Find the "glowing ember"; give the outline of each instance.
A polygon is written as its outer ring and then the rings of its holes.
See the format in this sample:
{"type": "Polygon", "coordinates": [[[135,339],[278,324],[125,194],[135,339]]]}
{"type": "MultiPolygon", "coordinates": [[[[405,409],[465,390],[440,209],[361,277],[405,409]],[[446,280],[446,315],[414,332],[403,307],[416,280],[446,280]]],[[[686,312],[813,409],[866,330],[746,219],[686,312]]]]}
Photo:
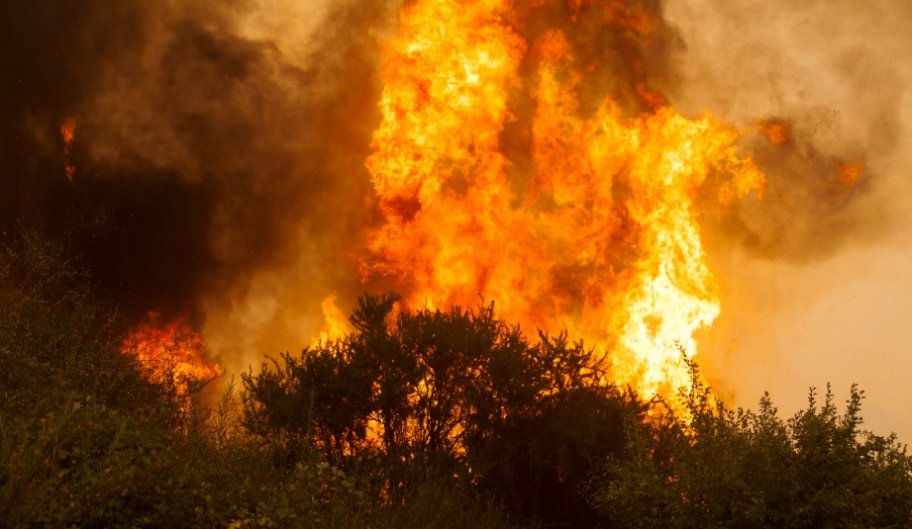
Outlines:
{"type": "Polygon", "coordinates": [[[217,378],[222,374],[219,365],[206,360],[206,346],[201,336],[196,332],[183,320],[179,319],[167,324],[161,324],[159,313],[151,312],[147,317],[122,343],[121,350],[124,354],[135,356],[151,381],[157,383],[173,386],[181,395],[185,394],[192,383],[208,382],[217,378]]]}
{"type": "Polygon", "coordinates": [[[780,120],[770,120],[759,123],[757,127],[772,144],[779,146],[785,145],[791,141],[792,135],[791,128],[788,123],[780,120]]]}
{"type": "Polygon", "coordinates": [[[862,160],[855,163],[841,162],[840,165],[840,173],[837,181],[840,186],[852,186],[858,183],[861,177],[862,171],[864,164],[862,160]]]}
{"type": "Polygon", "coordinates": [[[60,128],[61,137],[64,143],[64,168],[67,179],[71,182],[73,181],[75,174],[75,167],[71,161],[71,152],[72,144],[75,138],[76,121],[72,118],[67,118],[62,124],[60,128]]]}
{"type": "MultiPolygon", "coordinates": [[[[631,385],[647,396],[672,393],[689,380],[678,346],[692,356],[696,350],[694,332],[713,323],[720,311],[718,287],[707,265],[699,231],[697,201],[725,205],[763,187],[763,176],[752,162],[736,155],[737,131],[707,115],[689,120],[667,107],[663,97],[640,81],[632,88],[646,112],[625,118],[617,103],[607,98],[593,111],[580,111],[579,89],[591,60],[578,54],[560,29],[550,29],[528,43],[513,27],[518,15],[509,0],[425,0],[412,3],[402,12],[399,35],[386,46],[381,76],[385,86],[380,104],[383,120],[374,135],[373,153],[366,161],[385,223],[370,236],[371,257],[361,264],[365,278],[380,276],[396,280],[407,307],[475,306],[481,299],[495,301],[500,315],[531,330],[537,327],[554,333],[564,328],[609,352],[616,383],[631,385]],[[520,166],[505,153],[502,143],[505,126],[519,119],[508,106],[514,93],[524,93],[534,104],[527,144],[529,162],[520,166]]],[[[616,9],[620,2],[584,2],[606,20],[647,36],[652,24],[644,13],[616,9]]]]}

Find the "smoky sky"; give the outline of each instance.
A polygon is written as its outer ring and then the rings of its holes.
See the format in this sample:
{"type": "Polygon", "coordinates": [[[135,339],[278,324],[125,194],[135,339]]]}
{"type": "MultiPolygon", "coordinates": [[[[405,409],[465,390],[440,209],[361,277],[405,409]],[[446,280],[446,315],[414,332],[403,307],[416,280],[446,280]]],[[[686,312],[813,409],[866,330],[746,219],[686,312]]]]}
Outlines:
{"type": "Polygon", "coordinates": [[[242,36],[235,22],[253,7],[240,2],[185,5],[130,0],[123,2],[7,2],[2,9],[0,67],[4,80],[0,85],[0,151],[3,192],[0,196],[0,225],[6,233],[23,223],[78,240],[105,292],[132,315],[155,309],[173,314],[193,312],[202,293],[242,288],[242,276],[295,257],[286,243],[290,231],[313,228],[320,252],[331,255],[352,242],[363,208],[351,207],[362,202],[368,185],[361,166],[376,113],[375,49],[369,32],[382,10],[369,1],[337,5],[320,30],[310,58],[289,58],[273,41],[242,36]],[[76,172],[73,184],[65,179],[62,140],[58,129],[66,118],[76,119],[76,131],[71,156],[76,172]],[[105,227],[92,232],[77,229],[87,215],[105,227]]]}
{"type": "Polygon", "coordinates": [[[852,1],[731,0],[724,2],[677,0],[667,3],[667,16],[688,46],[676,62],[680,79],[669,95],[679,111],[690,113],[705,110],[747,129],[773,117],[793,126],[792,142],[780,149],[756,134],[745,140],[770,180],[770,192],[764,200],[744,202],[732,225],[715,225],[724,235],[707,230],[705,241],[713,269],[721,284],[723,310],[698,356],[700,363],[715,375],[716,386],[730,389],[739,405],[754,406],[765,389],[785,414],[806,405],[807,386],[831,383],[841,399],[853,382],[867,392],[864,414],[867,427],[879,432],[896,430],[904,441],[912,437],[912,422],[906,412],[912,404],[907,380],[912,364],[908,320],[912,310],[912,217],[908,198],[912,189],[912,113],[908,104],[912,95],[912,45],[912,4],[890,0],[852,1]],[[846,189],[831,186],[839,161],[860,161],[864,166],[857,186],[846,189]]]}
{"type": "Polygon", "coordinates": [[[768,179],[763,199],[744,200],[736,213],[714,227],[727,234],[726,245],[747,249],[755,258],[796,263],[813,263],[828,259],[854,245],[876,242],[903,228],[904,202],[885,192],[902,159],[903,109],[905,85],[902,56],[909,50],[903,27],[912,17],[907,3],[886,1],[868,2],[864,8],[854,2],[757,2],[748,0],[709,4],[680,0],[671,3],[671,21],[687,44],[675,63],[679,83],[669,87],[670,98],[681,112],[709,111],[745,130],[742,149],[757,162],[768,179]],[[786,141],[776,145],[757,130],[762,123],[784,124],[789,131],[786,141]],[[845,163],[860,167],[857,180],[846,186],[840,172],[845,163]]]}

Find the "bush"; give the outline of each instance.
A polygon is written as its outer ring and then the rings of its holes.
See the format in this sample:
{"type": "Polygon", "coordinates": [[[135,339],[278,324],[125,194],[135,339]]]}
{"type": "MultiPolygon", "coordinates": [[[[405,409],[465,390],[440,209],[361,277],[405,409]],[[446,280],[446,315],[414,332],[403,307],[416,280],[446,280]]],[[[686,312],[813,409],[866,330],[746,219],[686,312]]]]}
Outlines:
{"type": "Polygon", "coordinates": [[[364,297],[351,319],[356,331],[343,339],[320,344],[297,355],[285,355],[243,376],[243,428],[235,427],[230,392],[214,411],[199,401],[199,393],[179,394],[176,384],[150,382],[131,356],[120,353],[122,326],[111,309],[93,300],[90,275],[66,250],[66,245],[27,230],[0,249],[0,498],[0,525],[12,527],[110,527],[357,528],[506,528],[515,523],[566,527],[779,528],[908,527],[912,521],[912,460],[894,436],[883,437],[861,430],[862,393],[854,387],[841,414],[828,387],[822,403],[812,390],[807,409],[784,421],[765,395],[758,411],[732,410],[714,398],[691,363],[693,377],[683,413],[654,413],[660,408],[607,385],[601,357],[565,336],[540,336],[534,341],[495,317],[493,305],[470,310],[395,312],[395,296],[364,297]]]}
{"type": "Polygon", "coordinates": [[[590,481],[590,500],[606,520],[616,527],[723,528],[733,527],[834,528],[908,527],[912,517],[912,461],[894,436],[884,437],[860,430],[862,393],[853,385],[844,413],[839,414],[829,387],[821,407],[812,389],[807,408],[788,420],[780,419],[767,394],[761,399],[759,411],[731,410],[712,397],[708,387],[701,385],[694,365],[685,418],[671,414],[646,422],[635,416],[627,421],[628,443],[622,456],[609,459],[599,474],[590,481]]]}
{"type": "Polygon", "coordinates": [[[48,239],[35,231],[24,229],[17,238],[0,247],[0,366],[0,405],[12,410],[21,410],[38,401],[63,397],[60,406],[70,399],[70,393],[85,396],[119,409],[130,409],[161,417],[174,418],[175,407],[161,404],[168,398],[167,392],[146,380],[131,359],[119,353],[120,326],[113,310],[95,301],[91,294],[91,277],[86,267],[74,258],[63,242],[48,239]]]}
{"type": "Polygon", "coordinates": [[[453,494],[474,494],[501,502],[515,518],[561,524],[592,522],[594,513],[578,490],[588,474],[590,460],[602,458],[623,446],[622,418],[626,409],[645,410],[604,383],[601,359],[578,343],[571,343],[565,335],[529,342],[520,331],[495,317],[493,305],[470,310],[400,312],[391,317],[396,297],[363,297],[351,320],[356,331],[347,337],[305,349],[300,356],[286,355],[245,376],[245,425],[255,433],[294,452],[293,447],[315,447],[328,460],[344,466],[372,460],[381,467],[383,493],[409,497],[412,486],[445,482],[453,494]]]}
{"type": "Polygon", "coordinates": [[[415,516],[431,527],[469,526],[476,517],[488,526],[498,513],[451,498],[446,504],[429,484],[409,497],[410,512],[378,499],[371,472],[347,474],[306,446],[297,452],[294,463],[289,465],[285,447],[249,438],[231,428],[230,402],[211,413],[193,397],[192,404],[171,385],[150,383],[132,357],[119,352],[123,327],[112,310],[93,300],[90,274],[67,250],[65,241],[53,241],[33,231],[24,230],[0,250],[0,442],[0,525],[7,527],[221,527],[252,528],[293,527],[317,528],[408,527],[415,516]],[[431,516],[433,504],[447,508],[435,517],[431,516]]]}

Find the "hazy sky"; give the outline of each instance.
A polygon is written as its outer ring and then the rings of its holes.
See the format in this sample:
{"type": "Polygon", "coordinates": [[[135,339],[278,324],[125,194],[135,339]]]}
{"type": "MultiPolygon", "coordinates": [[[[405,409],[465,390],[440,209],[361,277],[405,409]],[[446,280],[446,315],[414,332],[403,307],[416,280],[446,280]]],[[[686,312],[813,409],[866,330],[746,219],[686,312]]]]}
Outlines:
{"type": "Polygon", "coordinates": [[[723,315],[714,331],[710,356],[723,383],[731,385],[738,403],[753,407],[764,389],[768,389],[783,413],[806,402],[807,387],[832,383],[840,403],[847,397],[849,384],[858,382],[867,395],[864,414],[868,427],[883,434],[894,429],[904,441],[912,440],[912,283],[912,215],[908,214],[912,187],[912,62],[911,3],[902,1],[782,1],[729,0],[712,2],[676,0],[667,3],[667,17],[680,29],[685,43],[683,81],[673,101],[684,111],[707,109],[742,126],[769,116],[789,117],[813,144],[850,157],[862,152],[869,187],[850,213],[849,234],[842,243],[808,259],[767,259],[738,248],[717,258],[722,269],[718,271],[725,292],[723,315]]]}

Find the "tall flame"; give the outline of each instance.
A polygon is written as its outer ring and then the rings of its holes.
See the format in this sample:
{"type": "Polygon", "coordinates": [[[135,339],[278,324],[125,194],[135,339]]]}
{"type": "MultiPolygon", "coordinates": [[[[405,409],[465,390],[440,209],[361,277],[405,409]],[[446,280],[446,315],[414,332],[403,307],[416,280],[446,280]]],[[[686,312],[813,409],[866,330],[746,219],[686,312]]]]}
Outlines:
{"type": "MultiPolygon", "coordinates": [[[[719,293],[700,238],[698,201],[725,205],[763,187],[763,177],[753,162],[736,155],[737,130],[707,115],[688,120],[667,106],[660,94],[639,81],[634,88],[648,112],[625,117],[618,103],[606,97],[594,112],[582,112],[578,92],[586,71],[561,29],[549,29],[528,42],[516,29],[517,10],[509,0],[418,0],[402,10],[399,33],[385,46],[381,74],[384,87],[380,104],[382,120],[373,137],[373,154],[366,160],[384,223],[369,236],[370,257],[362,262],[363,277],[394,279],[410,307],[472,305],[481,299],[495,301],[500,314],[530,330],[567,331],[608,352],[616,383],[632,385],[645,395],[671,395],[689,379],[680,351],[696,353],[695,332],[712,324],[720,312],[719,293]],[[504,154],[505,127],[519,119],[531,119],[527,161],[504,154]],[[531,118],[517,117],[511,110],[511,98],[519,92],[535,103],[531,118]]],[[[621,1],[569,1],[568,10],[593,3],[603,17],[622,17],[621,1]]],[[[632,12],[621,21],[644,35],[650,31],[649,20],[632,12]]]]}
{"type": "Polygon", "coordinates": [[[322,300],[321,307],[326,325],[326,329],[320,333],[319,337],[315,342],[328,342],[342,338],[352,330],[348,320],[344,312],[338,308],[336,302],[337,298],[335,294],[331,294],[322,300]]]}

